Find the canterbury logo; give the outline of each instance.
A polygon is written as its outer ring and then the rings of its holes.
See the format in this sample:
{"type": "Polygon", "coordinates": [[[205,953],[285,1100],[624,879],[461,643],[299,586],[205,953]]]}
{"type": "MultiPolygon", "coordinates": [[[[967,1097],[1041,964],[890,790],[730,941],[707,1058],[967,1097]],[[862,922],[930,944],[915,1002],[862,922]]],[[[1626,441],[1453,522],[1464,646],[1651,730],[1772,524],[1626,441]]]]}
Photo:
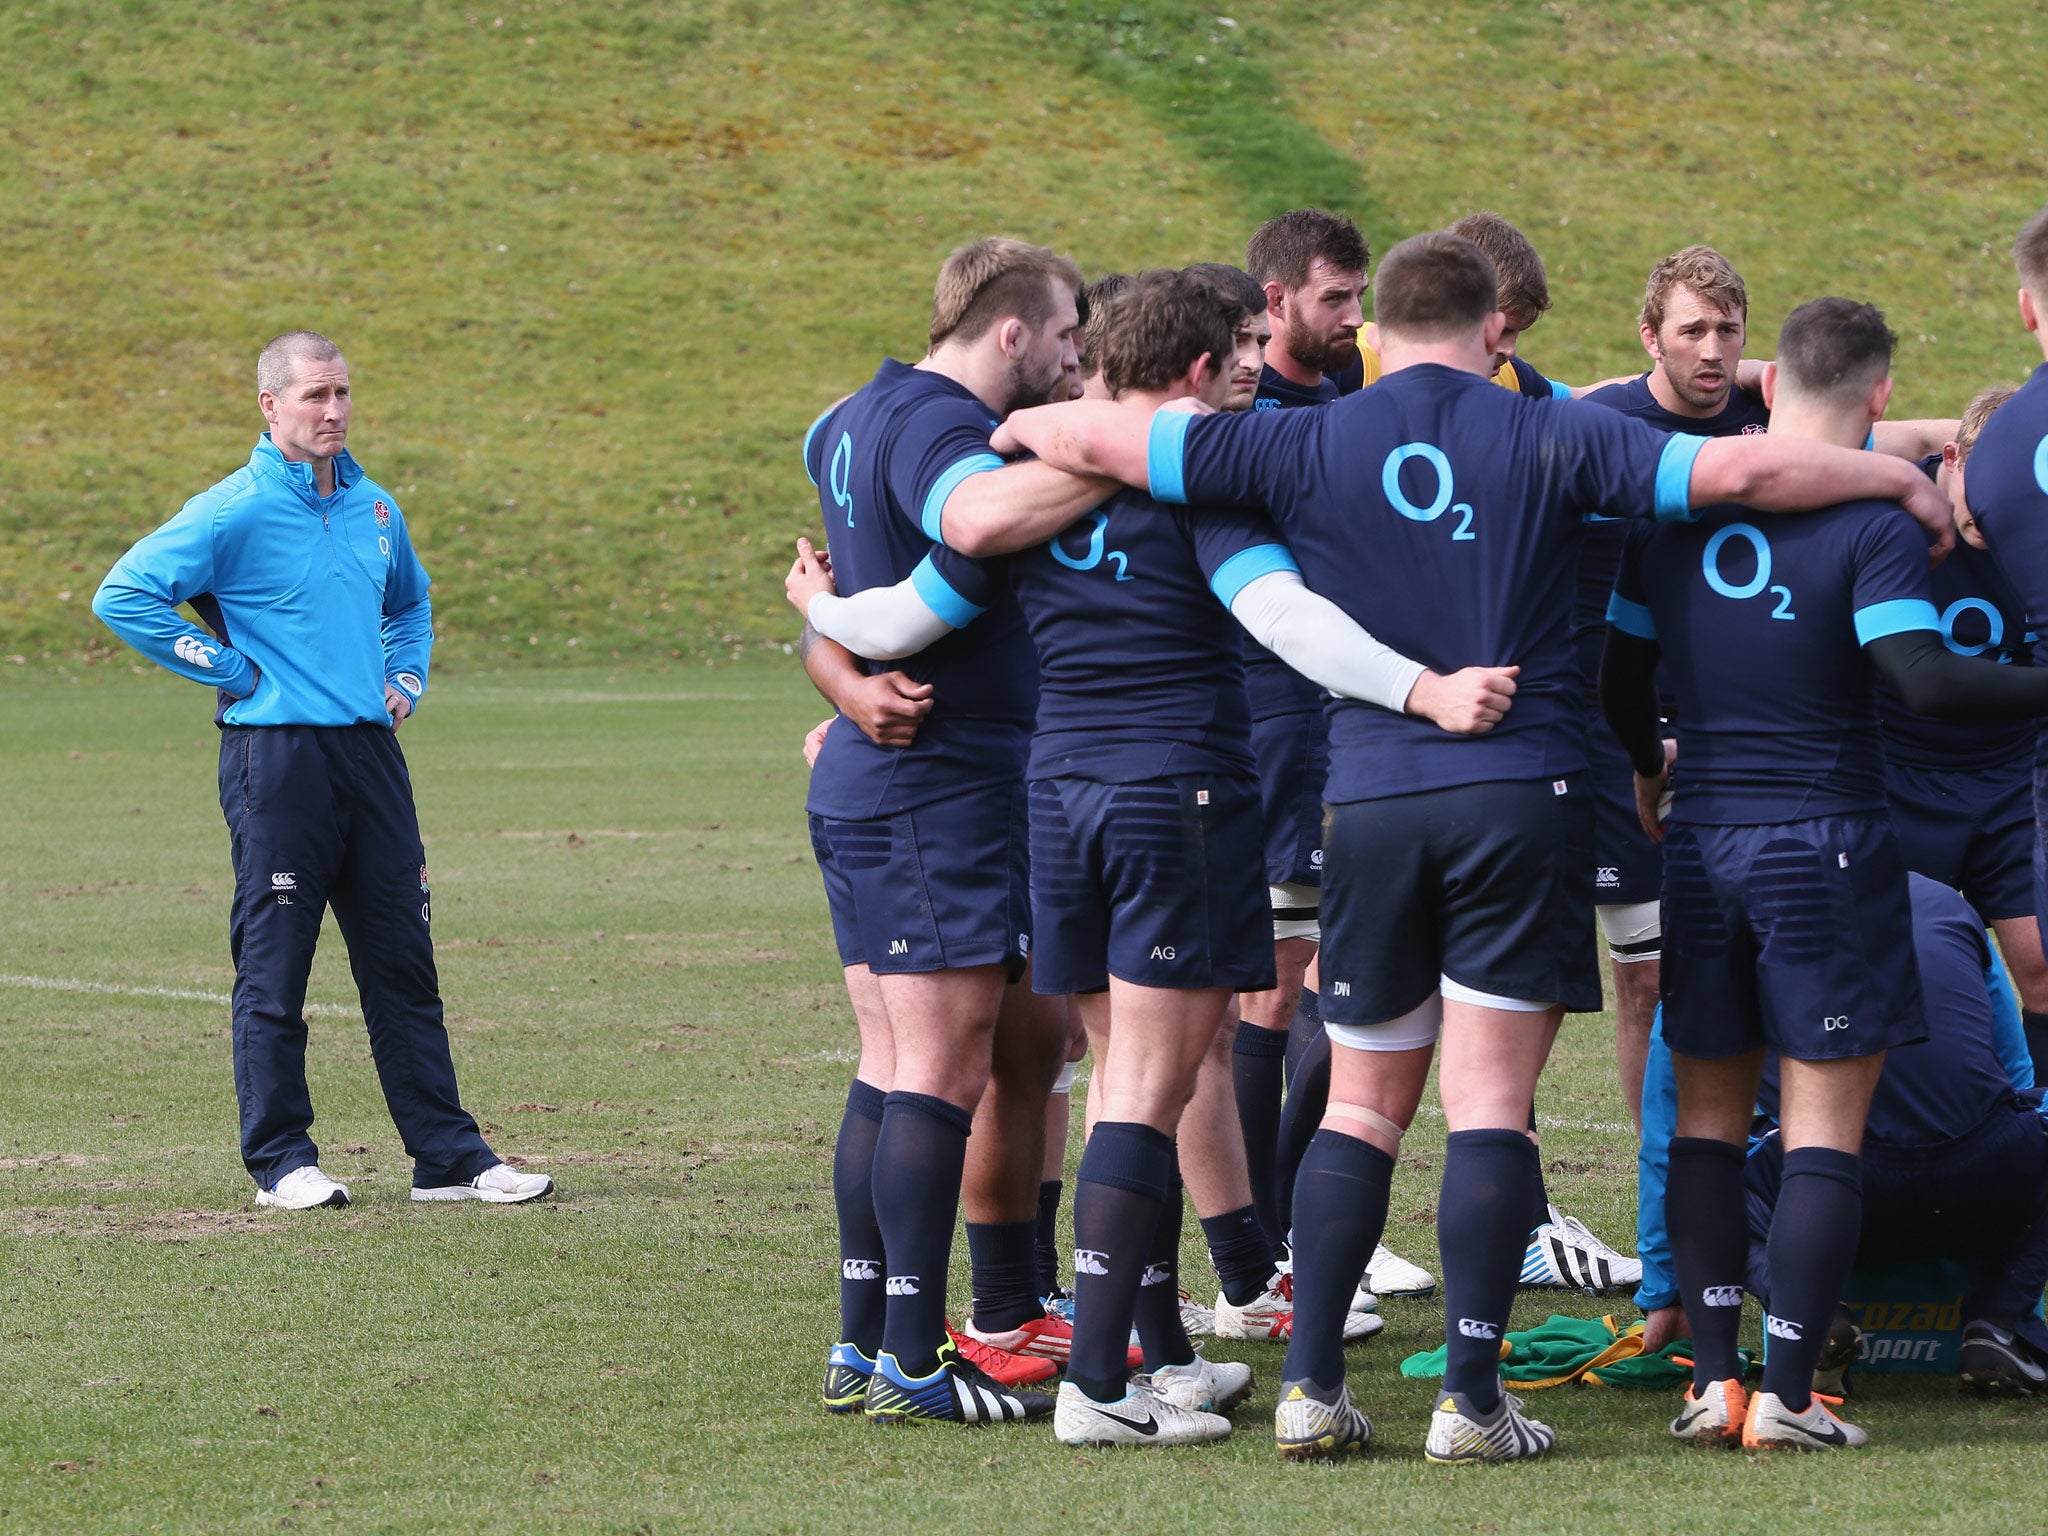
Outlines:
{"type": "Polygon", "coordinates": [[[1722,1308],[1738,1308],[1743,1304],[1744,1290],[1739,1286],[1716,1286],[1704,1288],[1702,1296],[1704,1306],[1722,1308]]]}
{"type": "Polygon", "coordinates": [[[1499,1336],[1498,1327],[1490,1322],[1462,1317],[1458,1324],[1460,1334],[1471,1338],[1497,1340],[1499,1336]]]}
{"type": "Polygon", "coordinates": [[[280,872],[271,874],[271,885],[274,890],[291,891],[296,889],[296,879],[295,874],[286,872],[280,872]]]}
{"type": "Polygon", "coordinates": [[[856,1259],[847,1259],[842,1262],[842,1277],[847,1280],[856,1281],[871,1281],[882,1278],[880,1266],[876,1261],[856,1259]]]}
{"type": "Polygon", "coordinates": [[[1767,1334],[1790,1341],[1797,1341],[1803,1339],[1803,1328],[1797,1323],[1767,1314],[1765,1324],[1767,1334]]]}
{"type": "Polygon", "coordinates": [[[1148,1264],[1144,1271],[1141,1280],[1141,1287],[1148,1287],[1166,1283],[1172,1275],[1168,1266],[1163,1264],[1148,1264]]]}
{"type": "Polygon", "coordinates": [[[887,1277],[885,1293],[888,1296],[913,1296],[921,1293],[918,1283],[919,1277],[914,1275],[904,1275],[887,1277]]]}
{"type": "Polygon", "coordinates": [[[1107,1254],[1099,1251],[1076,1248],[1075,1254],[1075,1272],[1099,1276],[1107,1275],[1109,1271],[1107,1254]]]}
{"type": "Polygon", "coordinates": [[[177,638],[173,647],[175,656],[191,665],[205,669],[211,669],[218,650],[205,644],[195,636],[185,635],[177,638]]]}

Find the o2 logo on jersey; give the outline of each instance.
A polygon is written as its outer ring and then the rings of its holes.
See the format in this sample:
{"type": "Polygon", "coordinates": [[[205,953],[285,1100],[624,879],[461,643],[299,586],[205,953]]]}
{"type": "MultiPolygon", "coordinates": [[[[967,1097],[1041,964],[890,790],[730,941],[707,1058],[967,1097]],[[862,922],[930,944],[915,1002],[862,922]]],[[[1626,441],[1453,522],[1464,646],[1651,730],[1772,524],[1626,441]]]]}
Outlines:
{"type": "Polygon", "coordinates": [[[2048,436],[2044,436],[2037,445],[2033,458],[2033,472],[2038,485],[2044,493],[2048,495],[2048,436]]]}
{"type": "Polygon", "coordinates": [[[1448,509],[1461,515],[1461,520],[1451,535],[1452,541],[1470,541],[1477,538],[1472,526],[1474,509],[1468,502],[1453,503],[1453,473],[1446,455],[1434,445],[1416,442],[1400,446],[1389,454],[1383,466],[1382,483],[1384,493],[1390,503],[1404,518],[1423,523],[1434,522],[1448,509]],[[1417,504],[1408,497],[1401,483],[1401,470],[1412,459],[1419,459],[1431,466],[1435,477],[1435,497],[1425,506],[1417,504]]]}
{"type": "Polygon", "coordinates": [[[1068,553],[1062,545],[1063,534],[1051,540],[1048,546],[1054,560],[1070,569],[1083,572],[1094,569],[1106,560],[1115,566],[1115,580],[1120,582],[1133,579],[1127,571],[1128,559],[1124,551],[1105,550],[1108,513],[1098,510],[1092,514],[1093,526],[1086,552],[1078,557],[1068,553]]]}
{"type": "Polygon", "coordinates": [[[844,512],[848,529],[854,527],[854,501],[850,486],[852,449],[850,434],[843,432],[833,452],[828,472],[828,488],[835,504],[844,512]]]}
{"type": "Polygon", "coordinates": [[[1773,563],[1770,545],[1760,529],[1747,523],[1731,523],[1717,531],[1707,542],[1702,557],[1703,574],[1709,588],[1721,596],[1734,600],[1745,600],[1756,596],[1768,589],[1779,600],[1769,616],[1774,619],[1793,620],[1796,616],[1791,607],[1792,595],[1788,586],[1770,584],[1773,563]],[[1749,542],[1755,556],[1755,571],[1747,581],[1737,584],[1729,582],[1720,570],[1720,558],[1725,545],[1737,539],[1749,542]]]}
{"type": "MultiPolygon", "coordinates": [[[[2001,646],[2004,636],[2003,617],[1994,605],[1982,598],[1966,597],[1951,603],[1940,615],[1941,632],[1946,647],[1956,654],[1974,657],[2001,646]],[[1981,613],[1986,620],[1987,638],[1981,642],[1969,643],[1958,640],[1956,636],[1957,621],[1964,613],[1981,613]]],[[[2011,657],[2000,655],[1998,661],[2007,662],[2011,657]]]]}

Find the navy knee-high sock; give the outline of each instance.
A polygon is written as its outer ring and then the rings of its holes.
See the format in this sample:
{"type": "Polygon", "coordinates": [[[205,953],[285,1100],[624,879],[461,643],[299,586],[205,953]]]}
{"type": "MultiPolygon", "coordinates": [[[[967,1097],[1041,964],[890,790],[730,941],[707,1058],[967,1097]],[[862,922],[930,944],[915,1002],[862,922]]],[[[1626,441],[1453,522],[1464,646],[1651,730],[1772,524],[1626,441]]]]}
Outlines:
{"type": "Polygon", "coordinates": [[[1670,1141],[1665,1210],[1678,1286],[1693,1336],[1696,1389],[1742,1375],[1737,1354],[1749,1249],[1744,1184],[1745,1156],[1741,1146],[1708,1138],[1675,1137],[1670,1141]]]}
{"type": "Polygon", "coordinates": [[[840,1339],[872,1358],[881,1347],[885,1312],[885,1248],[874,1210],[872,1183],[875,1144],[880,1131],[885,1096],[881,1090],[857,1078],[851,1083],[834,1153],[833,1192],[838,1224],[841,1268],[840,1299],[840,1339]]]}
{"type": "Polygon", "coordinates": [[[887,1095],[873,1162],[873,1199],[887,1258],[887,1307],[882,1346],[912,1376],[924,1375],[937,1368],[936,1350],[945,1340],[945,1294],[967,1139],[973,1118],[967,1111],[935,1096],[895,1091],[887,1095]]]}
{"type": "Polygon", "coordinates": [[[2034,1065],[2036,1086],[2048,1086],[2048,1014],[2022,1010],[2022,1021],[2025,1037],[2034,1065]]]}
{"type": "Polygon", "coordinates": [[[1293,1326],[1282,1377],[1288,1381],[1307,1379],[1326,1396],[1333,1396],[1344,1383],[1343,1330],[1352,1295],[1383,1232],[1389,1204],[1393,1160],[1386,1152],[1363,1140],[1324,1128],[1315,1135],[1302,1161],[1294,1200],[1301,1238],[1295,1249],[1293,1326]]]}
{"type": "Polygon", "coordinates": [[[1766,1320],[1768,1343],[1761,1389],[1776,1394],[1795,1414],[1809,1407],[1813,1369],[1834,1320],[1859,1241],[1862,1210],[1861,1157],[1830,1148],[1804,1147],[1787,1151],[1769,1242],[1771,1301],[1766,1320]]]}
{"type": "Polygon", "coordinates": [[[1301,998],[1287,1032],[1287,1048],[1285,1060],[1286,1077],[1291,1092],[1299,1061],[1307,1049],[1322,1033],[1319,995],[1315,990],[1304,986],[1301,998]]]}
{"type": "Polygon", "coordinates": [[[969,1252],[974,1327],[984,1332],[1007,1332],[1045,1315],[1039,1286],[1036,1218],[1012,1223],[966,1223],[969,1252]]]}
{"type": "Polygon", "coordinates": [[[1254,1206],[1247,1206],[1215,1217],[1200,1218],[1200,1224],[1225,1298],[1234,1306],[1244,1306],[1264,1291],[1275,1272],[1274,1254],[1254,1206]]]}
{"type": "Polygon", "coordinates": [[[1271,1245],[1276,1250],[1285,1240],[1285,1229],[1279,1222],[1275,1192],[1274,1169],[1283,1093],[1283,1071],[1287,1034],[1242,1021],[1238,1027],[1232,1055],[1235,1096],[1254,1204],[1271,1245]]]}
{"type": "Polygon", "coordinates": [[[1157,1221],[1135,1303],[1134,1318],[1144,1356],[1145,1369],[1150,1372],[1166,1365],[1185,1365],[1193,1362],[1194,1350],[1180,1316],[1178,1260],[1183,1223],[1184,1187],[1176,1162],[1170,1176],[1166,1197],[1157,1221]]]}
{"type": "Polygon", "coordinates": [[[1301,1162],[1319,1127],[1327,1105],[1330,1077],[1331,1045],[1319,1025],[1297,1062],[1282,1113],[1274,1178],[1278,1211],[1283,1233],[1291,1233],[1294,1224],[1293,1207],[1301,1162]]]}
{"type": "Polygon", "coordinates": [[[1079,1166],[1074,1211],[1075,1239],[1075,1316],[1067,1379],[1099,1402],[1117,1401],[1126,1392],[1128,1345],[1138,1291],[1173,1171],[1173,1143],[1166,1135],[1141,1123],[1103,1121],[1091,1132],[1079,1166]]]}
{"type": "Polygon", "coordinates": [[[1035,1249],[1040,1297],[1052,1297],[1059,1291],[1059,1253],[1057,1239],[1057,1219],[1064,1188],[1062,1180],[1041,1181],[1036,1222],[1035,1249]]]}
{"type": "Polygon", "coordinates": [[[1438,1224],[1447,1330],[1445,1389],[1466,1394],[1478,1410],[1488,1411],[1499,1401],[1499,1342],[1506,1330],[1528,1237],[1524,1221],[1539,1174],[1537,1151],[1523,1132],[1501,1128],[1460,1131],[1448,1135],[1438,1211],[1438,1224]]]}

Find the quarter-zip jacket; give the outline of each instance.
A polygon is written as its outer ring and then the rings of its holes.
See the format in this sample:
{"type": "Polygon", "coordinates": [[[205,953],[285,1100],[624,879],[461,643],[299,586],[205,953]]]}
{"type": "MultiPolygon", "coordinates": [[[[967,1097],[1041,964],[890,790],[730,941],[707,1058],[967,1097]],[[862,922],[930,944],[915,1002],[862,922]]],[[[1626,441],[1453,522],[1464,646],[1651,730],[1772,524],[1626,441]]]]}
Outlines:
{"type": "Polygon", "coordinates": [[[92,609],[116,634],[153,662],[232,697],[220,717],[227,724],[257,726],[389,723],[384,700],[387,683],[416,701],[425,690],[432,636],[427,574],[414,551],[398,504],[345,451],[334,458],[335,493],[319,496],[311,464],[286,460],[264,433],[245,466],[190,501],[168,522],[136,543],[103,580],[92,609]],[[214,632],[192,625],[176,609],[190,601],[214,632]]]}

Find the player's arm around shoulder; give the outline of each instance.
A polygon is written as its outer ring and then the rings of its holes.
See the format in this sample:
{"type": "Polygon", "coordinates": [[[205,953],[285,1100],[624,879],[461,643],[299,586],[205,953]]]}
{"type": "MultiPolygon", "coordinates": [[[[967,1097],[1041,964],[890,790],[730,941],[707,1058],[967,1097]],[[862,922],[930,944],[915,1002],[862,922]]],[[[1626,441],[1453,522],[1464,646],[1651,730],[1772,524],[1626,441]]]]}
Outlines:
{"type": "Polygon", "coordinates": [[[183,618],[177,606],[215,587],[217,576],[215,552],[217,520],[247,496],[233,478],[187,502],[175,516],[131,547],[115,564],[96,590],[92,603],[94,613],[125,642],[149,660],[181,676],[243,698],[254,692],[260,674],[248,656],[183,618]]]}

